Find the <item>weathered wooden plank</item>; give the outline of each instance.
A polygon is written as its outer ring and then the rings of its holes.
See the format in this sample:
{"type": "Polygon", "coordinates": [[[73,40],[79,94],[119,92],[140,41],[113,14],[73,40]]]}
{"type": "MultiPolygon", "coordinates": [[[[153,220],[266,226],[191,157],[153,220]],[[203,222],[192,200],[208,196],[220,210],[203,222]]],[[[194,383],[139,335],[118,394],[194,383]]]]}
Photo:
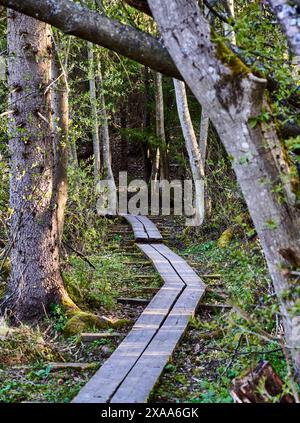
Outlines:
{"type": "Polygon", "coordinates": [[[80,336],[80,340],[85,343],[89,343],[100,339],[111,338],[117,338],[124,337],[125,335],[121,333],[115,332],[108,332],[86,333],[82,332],[80,336]]]}
{"type": "Polygon", "coordinates": [[[180,294],[183,288],[182,284],[166,291],[162,289],[156,294],[141,315],[127,336],[110,357],[83,388],[72,402],[79,403],[101,403],[108,402],[115,391],[139,358],[149,343],[172,308],[174,303],[180,294]]]}
{"type": "Polygon", "coordinates": [[[144,228],[147,233],[150,242],[158,242],[162,241],[162,236],[156,226],[150,219],[145,216],[136,216],[139,221],[144,225],[144,228]]]}
{"type": "Polygon", "coordinates": [[[72,402],[93,402],[97,403],[110,402],[145,402],[169,358],[187,327],[190,317],[193,316],[205,291],[205,285],[188,264],[179,256],[162,244],[155,243],[163,238],[154,223],[144,216],[138,216],[124,215],[125,219],[131,224],[136,239],[144,243],[136,244],[150,260],[163,279],[165,284],[152,299],[138,319],[132,329],[123,341],[72,402]],[[153,239],[155,244],[150,243],[153,239]]]}
{"type": "Polygon", "coordinates": [[[91,363],[69,362],[52,362],[50,363],[49,364],[51,373],[52,372],[57,371],[70,369],[73,370],[78,370],[82,371],[85,370],[89,370],[97,368],[100,364],[96,362],[91,363]]]}
{"type": "Polygon", "coordinates": [[[165,258],[169,260],[172,265],[174,269],[184,282],[188,285],[198,284],[200,286],[204,287],[205,285],[201,279],[190,266],[186,263],[184,259],[183,259],[172,251],[166,246],[162,244],[150,245],[165,257],[165,258]]]}
{"type": "Polygon", "coordinates": [[[125,304],[129,304],[134,305],[141,306],[149,304],[150,300],[149,299],[137,298],[120,297],[118,298],[117,299],[117,303],[125,304]]]}
{"type": "Polygon", "coordinates": [[[155,384],[186,329],[190,319],[194,314],[197,307],[205,291],[201,288],[190,289],[186,288],[175,304],[162,326],[146,349],[127,376],[111,399],[112,403],[124,402],[125,403],[142,403],[147,401],[152,390],[155,384]]]}
{"type": "Polygon", "coordinates": [[[132,227],[136,241],[140,242],[147,241],[148,243],[149,239],[147,233],[143,224],[138,220],[136,216],[130,215],[123,215],[123,216],[128,222],[132,227]]]}

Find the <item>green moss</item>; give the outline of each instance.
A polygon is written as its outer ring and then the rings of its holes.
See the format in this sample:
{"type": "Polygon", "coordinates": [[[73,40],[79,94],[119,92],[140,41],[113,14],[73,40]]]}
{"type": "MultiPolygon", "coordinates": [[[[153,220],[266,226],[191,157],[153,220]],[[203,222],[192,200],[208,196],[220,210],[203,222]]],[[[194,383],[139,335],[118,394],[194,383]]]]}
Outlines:
{"type": "Polygon", "coordinates": [[[228,228],[222,233],[218,241],[218,246],[222,248],[226,247],[231,241],[234,235],[233,229],[232,228],[228,228]]]}
{"type": "Polygon", "coordinates": [[[108,319],[104,317],[100,317],[91,313],[79,311],[68,320],[64,328],[64,334],[66,337],[73,336],[91,329],[97,328],[98,329],[107,329],[111,327],[114,327],[114,323],[108,319]]]}
{"type": "Polygon", "coordinates": [[[236,55],[236,54],[231,51],[222,40],[216,36],[217,35],[212,34],[212,41],[215,43],[216,47],[217,58],[225,65],[230,68],[232,72],[232,76],[243,75],[248,75],[251,71],[236,55]]]}
{"type": "Polygon", "coordinates": [[[129,324],[130,320],[126,319],[122,319],[112,320],[103,316],[98,316],[94,314],[88,312],[78,311],[74,311],[72,317],[69,318],[64,327],[63,332],[66,337],[73,336],[89,330],[98,329],[102,330],[111,328],[115,329],[119,329],[129,324]]]}

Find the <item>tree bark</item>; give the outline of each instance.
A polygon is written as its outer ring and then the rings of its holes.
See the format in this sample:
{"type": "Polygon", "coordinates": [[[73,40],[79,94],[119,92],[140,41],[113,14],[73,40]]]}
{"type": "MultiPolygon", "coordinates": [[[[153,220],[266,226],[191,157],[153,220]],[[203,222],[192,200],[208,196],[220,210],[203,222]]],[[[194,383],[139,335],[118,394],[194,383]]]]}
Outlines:
{"type": "Polygon", "coordinates": [[[103,160],[102,179],[103,179],[109,182],[109,193],[108,191],[110,209],[107,214],[115,215],[117,208],[117,190],[115,181],[112,169],[109,130],[107,112],[104,91],[103,80],[102,75],[101,62],[98,58],[98,71],[99,85],[100,95],[99,93],[101,110],[100,112],[101,120],[101,137],[102,141],[103,153],[103,160]]]}
{"type": "Polygon", "coordinates": [[[156,152],[156,162],[155,167],[158,173],[159,170],[161,180],[165,179],[168,180],[169,178],[168,158],[167,153],[167,147],[166,140],[164,118],[165,120],[164,111],[164,101],[163,94],[162,75],[159,73],[155,73],[155,91],[156,113],[156,135],[160,142],[160,147],[157,149],[160,150],[156,152]]]}
{"type": "Polygon", "coordinates": [[[68,138],[69,130],[69,108],[68,93],[67,76],[65,73],[65,69],[62,69],[59,63],[59,52],[54,50],[52,65],[52,80],[56,81],[53,90],[52,102],[53,116],[54,138],[54,149],[55,171],[55,184],[57,191],[57,214],[59,241],[61,242],[63,234],[65,211],[68,195],[68,177],[67,172],[69,153],[69,142],[68,138]]]}
{"type": "MultiPolygon", "coordinates": [[[[236,45],[236,36],[234,31],[231,25],[225,22],[224,23],[224,34],[227,39],[234,45],[236,45]]],[[[232,18],[234,18],[235,14],[234,5],[234,0],[225,0],[227,7],[228,10],[232,18]]]]}
{"type": "Polygon", "coordinates": [[[267,0],[270,6],[278,20],[283,30],[287,37],[290,46],[295,55],[300,55],[300,28],[299,24],[300,14],[300,6],[299,1],[295,0],[267,0]]]}
{"type": "MultiPolygon", "coordinates": [[[[148,67],[144,67],[144,103],[143,124],[143,128],[146,134],[150,132],[151,123],[150,102],[150,79],[149,81],[150,71],[148,67]]],[[[147,141],[141,143],[141,148],[143,157],[144,169],[144,177],[147,184],[151,179],[151,172],[152,168],[150,150],[149,145],[147,141]]]]}
{"type": "Polygon", "coordinates": [[[199,145],[200,155],[202,162],[203,171],[205,174],[205,166],[207,147],[208,138],[209,126],[209,117],[203,107],[202,106],[201,115],[200,128],[199,141],[199,145]]]}
{"type": "Polygon", "coordinates": [[[98,112],[97,98],[96,87],[95,72],[94,53],[94,49],[93,44],[89,42],[88,45],[88,53],[89,75],[89,87],[92,121],[92,134],[93,142],[94,164],[94,181],[96,186],[100,178],[101,170],[100,145],[99,129],[98,112]]]}
{"type": "Polygon", "coordinates": [[[249,119],[260,115],[263,104],[265,108],[264,90],[267,82],[256,77],[236,58],[226,60],[226,47],[212,40],[209,25],[203,17],[196,2],[192,0],[171,0],[162,4],[159,0],[149,0],[149,5],[168,49],[178,67],[195,96],[208,113],[228,153],[232,157],[233,166],[261,242],[280,305],[284,323],[287,345],[292,354],[296,370],[300,375],[300,316],[292,311],[299,297],[293,286],[293,279],[289,272],[293,266],[300,267],[299,224],[299,212],[295,206],[289,185],[282,180],[289,175],[276,133],[271,122],[266,125],[259,123],[254,129],[249,123],[249,119]],[[279,199],[275,191],[279,185],[283,191],[279,199]],[[283,267],[289,270],[283,273],[283,267]]]}
{"type": "Polygon", "coordinates": [[[14,322],[32,322],[40,319],[52,303],[63,302],[75,307],[65,291],[59,268],[59,233],[56,209],[57,197],[53,143],[53,129],[51,123],[51,90],[47,89],[51,81],[51,56],[52,52],[50,26],[37,20],[9,10],[8,17],[8,66],[10,94],[9,102],[15,110],[15,114],[9,121],[9,128],[11,160],[10,205],[13,211],[11,223],[11,236],[12,242],[11,259],[12,267],[8,288],[8,292],[1,305],[2,310],[8,309],[14,322]]]}
{"type": "Polygon", "coordinates": [[[186,149],[188,154],[192,174],[195,185],[200,181],[201,183],[201,192],[195,194],[195,209],[196,213],[194,217],[194,225],[200,225],[203,223],[205,210],[204,181],[204,176],[203,159],[200,154],[200,150],[197,141],[189,111],[186,90],[184,82],[173,79],[175,89],[176,99],[178,113],[184,137],[186,149]]]}

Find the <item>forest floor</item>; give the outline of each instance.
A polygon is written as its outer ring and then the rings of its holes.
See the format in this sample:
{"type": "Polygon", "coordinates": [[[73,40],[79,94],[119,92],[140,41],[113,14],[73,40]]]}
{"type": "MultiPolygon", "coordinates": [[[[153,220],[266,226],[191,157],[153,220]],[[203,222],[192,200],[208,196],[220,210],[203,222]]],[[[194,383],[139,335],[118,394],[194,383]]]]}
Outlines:
{"type": "MultiPolygon", "coordinates": [[[[222,247],[217,244],[218,234],[205,227],[195,236],[194,229],[185,228],[179,219],[164,218],[156,222],[166,243],[184,257],[204,280],[209,288],[203,302],[208,306],[201,306],[167,366],[151,397],[152,402],[233,402],[230,393],[232,379],[254,366],[261,360],[268,360],[284,380],[289,390],[286,365],[281,350],[275,341],[266,341],[261,335],[261,328],[272,333],[282,330],[276,318],[277,307],[259,244],[256,238],[241,231],[222,247]],[[217,308],[212,304],[225,304],[234,308],[217,308]]],[[[81,255],[70,249],[66,242],[63,264],[65,282],[71,296],[82,309],[116,319],[122,319],[124,325],[118,331],[121,335],[117,338],[105,338],[89,343],[82,342],[79,334],[66,338],[63,331],[68,318],[61,307],[54,307],[51,314],[46,316],[39,328],[33,329],[23,326],[6,336],[7,330],[2,326],[0,334],[0,402],[69,402],[109,356],[130,329],[145,306],[119,304],[117,299],[121,297],[150,299],[163,282],[150,263],[135,246],[130,227],[117,219],[106,222],[101,245],[81,255]],[[90,363],[89,367],[82,369],[53,369],[52,362],[90,363]]],[[[95,328],[90,328],[87,332],[100,332],[95,328]]]]}

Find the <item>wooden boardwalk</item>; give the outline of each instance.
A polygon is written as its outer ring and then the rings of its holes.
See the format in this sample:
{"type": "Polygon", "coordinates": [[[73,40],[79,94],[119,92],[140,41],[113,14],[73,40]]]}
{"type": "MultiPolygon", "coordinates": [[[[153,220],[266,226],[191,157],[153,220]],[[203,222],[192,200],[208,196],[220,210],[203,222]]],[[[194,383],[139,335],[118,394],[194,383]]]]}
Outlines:
{"type": "Polygon", "coordinates": [[[205,285],[189,265],[180,257],[162,243],[162,237],[154,223],[144,216],[123,215],[132,227],[137,245],[152,262],[164,281],[164,285],[156,294],[142,313],[127,336],[109,358],[82,389],[72,402],[77,403],[142,403],[147,401],[152,390],[179,341],[186,329],[190,319],[194,314],[205,292],[205,285]]]}

